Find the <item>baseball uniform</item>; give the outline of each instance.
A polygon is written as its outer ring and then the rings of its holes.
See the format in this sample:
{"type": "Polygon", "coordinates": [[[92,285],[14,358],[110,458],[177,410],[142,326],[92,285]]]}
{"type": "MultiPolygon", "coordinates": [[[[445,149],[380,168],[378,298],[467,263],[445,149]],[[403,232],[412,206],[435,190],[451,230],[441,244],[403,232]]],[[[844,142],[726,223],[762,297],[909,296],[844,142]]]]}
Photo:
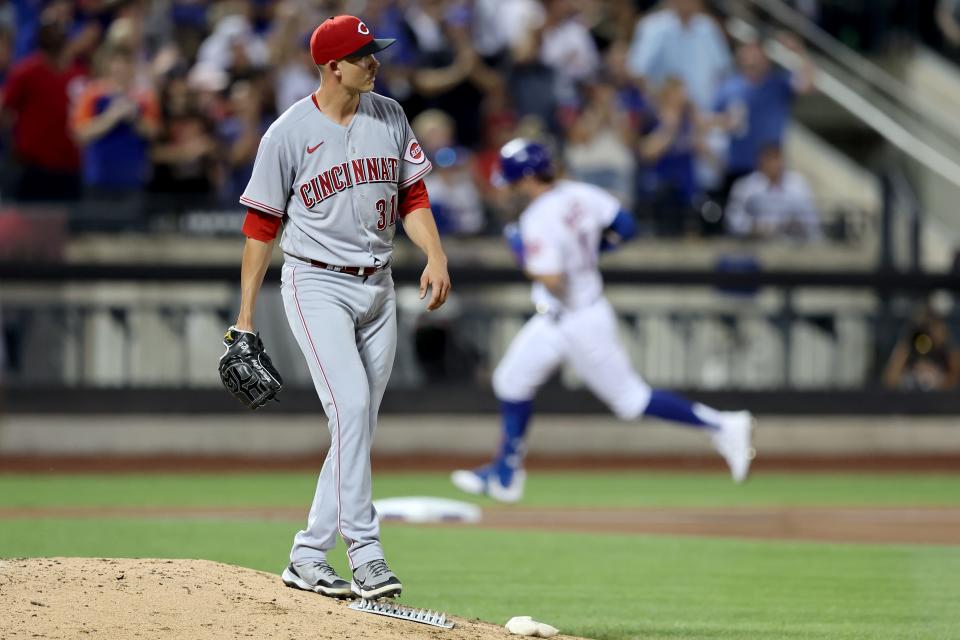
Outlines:
{"type": "Polygon", "coordinates": [[[540,282],[533,283],[532,298],[539,313],[528,322],[514,340],[494,374],[493,385],[498,398],[510,401],[532,400],[536,390],[563,362],[569,361],[589,388],[602,399],[623,419],[634,419],[642,413],[649,399],[651,389],[635,372],[617,338],[615,316],[602,291],[603,286],[598,264],[601,234],[621,209],[619,202],[604,190],[589,184],[559,180],[555,187],[531,202],[520,218],[526,271],[534,275],[563,273],[566,284],[562,297],[555,296],[540,282]]]}
{"type": "Polygon", "coordinates": [[[632,236],[632,218],[622,210],[619,202],[604,190],[585,183],[553,179],[553,168],[545,146],[519,138],[506,144],[501,151],[501,170],[506,183],[522,183],[534,197],[520,216],[520,252],[526,273],[534,280],[532,295],[537,311],[511,343],[493,375],[493,389],[501,404],[502,432],[500,449],[492,463],[476,470],[456,470],[451,478],[456,487],[470,493],[485,494],[504,502],[515,502],[522,498],[525,475],[523,464],[526,432],[532,413],[532,401],[538,389],[562,363],[572,365],[586,386],[624,420],[634,420],[645,414],[706,430],[729,465],[735,481],[745,480],[752,455],[750,440],[753,419],[748,412],[719,412],[665,390],[654,390],[637,374],[619,341],[615,313],[603,293],[602,278],[597,265],[607,230],[632,236]],[[541,279],[563,283],[551,290],[541,279]]]}
{"type": "Polygon", "coordinates": [[[355,116],[343,127],[322,113],[314,95],[297,102],[274,122],[261,141],[251,179],[239,202],[261,212],[285,218],[280,247],[285,256],[281,290],[289,325],[303,352],[328,418],[331,445],[319,478],[306,529],[297,533],[291,553],[292,564],[324,559],[339,534],[345,541],[352,569],[383,556],[377,516],[371,501],[370,450],[380,403],[393,365],[396,343],[396,303],[390,264],[400,191],[419,181],[432,168],[397,102],[374,93],[362,93],[355,116]]]}

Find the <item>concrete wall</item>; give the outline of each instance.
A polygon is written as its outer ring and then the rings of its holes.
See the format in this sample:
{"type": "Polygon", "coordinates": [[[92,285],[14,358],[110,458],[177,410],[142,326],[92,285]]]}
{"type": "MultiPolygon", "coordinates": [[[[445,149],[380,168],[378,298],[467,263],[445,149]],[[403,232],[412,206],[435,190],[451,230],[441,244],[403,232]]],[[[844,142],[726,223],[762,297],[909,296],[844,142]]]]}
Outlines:
{"type": "MultiPolygon", "coordinates": [[[[11,416],[0,420],[0,455],[76,455],[80,456],[171,455],[295,456],[321,452],[327,448],[328,438],[324,417],[264,416],[101,416],[11,416]]],[[[759,418],[756,445],[761,455],[790,456],[947,455],[960,453],[960,418],[872,417],[788,417],[764,416],[759,418]]],[[[638,424],[626,424],[606,415],[590,416],[536,416],[530,444],[531,453],[576,456],[655,456],[711,453],[712,449],[704,433],[651,420],[638,424]]],[[[430,454],[485,455],[491,451],[500,436],[496,416],[383,416],[373,451],[378,454],[430,454]]]]}

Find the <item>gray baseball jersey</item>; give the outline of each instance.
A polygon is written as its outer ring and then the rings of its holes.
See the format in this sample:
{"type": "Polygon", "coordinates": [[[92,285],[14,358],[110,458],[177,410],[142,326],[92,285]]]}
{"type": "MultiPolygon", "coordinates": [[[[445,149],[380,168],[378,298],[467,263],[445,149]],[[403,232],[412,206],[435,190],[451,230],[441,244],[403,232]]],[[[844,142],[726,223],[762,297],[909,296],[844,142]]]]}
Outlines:
{"type": "Polygon", "coordinates": [[[250,181],[239,202],[247,206],[277,216],[288,215],[280,244],[282,251],[289,255],[341,266],[378,266],[389,260],[397,217],[397,193],[429,173],[432,166],[413,134],[403,109],[393,100],[374,93],[361,94],[357,113],[345,128],[322,114],[313,95],[296,103],[276,120],[262,138],[250,181]]]}
{"type": "Polygon", "coordinates": [[[345,128],[324,116],[312,95],[298,102],[276,120],[262,139],[250,181],[240,201],[246,206],[277,216],[287,216],[280,245],[286,255],[281,287],[288,323],[305,357],[328,419],[331,444],[321,472],[305,529],[297,533],[289,559],[295,564],[324,559],[339,535],[344,540],[352,568],[383,557],[377,514],[372,505],[370,452],[380,404],[392,368],[396,345],[396,305],[392,274],[388,267],[367,278],[318,268],[310,260],[337,266],[379,267],[389,263],[398,213],[398,193],[431,171],[431,165],[413,135],[405,115],[396,101],[371,93],[360,94],[358,110],[345,128]]]}

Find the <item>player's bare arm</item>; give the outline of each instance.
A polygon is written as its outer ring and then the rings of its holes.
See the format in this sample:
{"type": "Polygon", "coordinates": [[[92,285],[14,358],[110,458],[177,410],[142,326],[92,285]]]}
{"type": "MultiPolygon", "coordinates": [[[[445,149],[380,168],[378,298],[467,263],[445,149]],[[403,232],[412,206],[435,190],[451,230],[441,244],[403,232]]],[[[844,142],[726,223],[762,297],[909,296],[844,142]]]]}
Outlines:
{"type": "Polygon", "coordinates": [[[271,258],[274,241],[266,242],[247,237],[244,247],[241,268],[241,305],[235,327],[243,331],[253,331],[255,326],[253,321],[256,299],[260,289],[271,258]]]}
{"type": "Polygon", "coordinates": [[[221,381],[226,389],[249,408],[255,410],[274,400],[283,387],[282,376],[273,364],[259,335],[253,331],[253,308],[270,258],[273,240],[267,242],[248,237],[244,250],[241,269],[241,307],[237,322],[226,331],[223,338],[223,345],[226,349],[219,359],[218,370],[221,381]]]}
{"type": "Polygon", "coordinates": [[[420,299],[425,298],[428,287],[431,291],[431,296],[427,306],[428,311],[435,310],[444,304],[450,292],[451,284],[447,266],[447,259],[441,244],[438,230],[431,210],[426,208],[413,210],[403,218],[404,228],[409,238],[426,254],[427,263],[420,280],[420,299]]]}

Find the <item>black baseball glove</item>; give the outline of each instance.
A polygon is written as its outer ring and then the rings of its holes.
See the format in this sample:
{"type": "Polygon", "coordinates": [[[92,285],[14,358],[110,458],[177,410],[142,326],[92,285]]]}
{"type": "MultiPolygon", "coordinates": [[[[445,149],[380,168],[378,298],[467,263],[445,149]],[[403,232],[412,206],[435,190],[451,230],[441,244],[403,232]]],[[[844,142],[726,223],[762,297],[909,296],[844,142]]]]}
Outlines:
{"type": "Polygon", "coordinates": [[[219,374],[224,387],[248,407],[255,410],[271,400],[276,400],[276,396],[282,388],[283,380],[267,354],[259,334],[240,330],[231,326],[227,331],[223,340],[226,350],[219,360],[219,374]]]}

